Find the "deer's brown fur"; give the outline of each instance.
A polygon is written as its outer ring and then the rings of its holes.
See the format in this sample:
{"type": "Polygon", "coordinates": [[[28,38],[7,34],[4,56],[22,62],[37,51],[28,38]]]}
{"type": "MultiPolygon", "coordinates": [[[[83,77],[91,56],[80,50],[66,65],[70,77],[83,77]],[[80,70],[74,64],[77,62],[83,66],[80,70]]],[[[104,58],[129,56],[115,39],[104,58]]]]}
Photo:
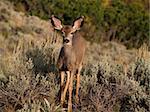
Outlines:
{"type": "Polygon", "coordinates": [[[76,33],[73,37],[72,42],[72,46],[64,45],[63,46],[61,49],[60,54],[58,59],[58,63],[57,63],[60,70],[64,71],[68,71],[66,70],[70,71],[74,70],[77,71],[80,66],[81,65],[82,65],[84,55],[85,51],[85,46],[86,44],[84,38],[78,33],[76,33]]]}
{"type": "Polygon", "coordinates": [[[72,100],[73,78],[74,76],[72,75],[76,75],[77,76],[76,97],[76,102],[77,104],[79,100],[78,95],[79,88],[80,82],[80,72],[82,68],[83,60],[85,52],[86,44],[86,42],[84,38],[83,38],[78,30],[79,30],[83,22],[83,17],[78,18],[74,23],[74,25],[72,26],[67,25],[65,26],[62,25],[60,20],[57,18],[53,16],[52,16],[51,20],[54,27],[56,29],[61,31],[63,36],[63,45],[60,51],[60,52],[57,64],[61,74],[61,103],[63,106],[63,102],[64,103],[67,90],[68,88],[69,90],[69,94],[68,107],[68,111],[72,112],[72,100]],[[64,80],[65,74],[67,75],[67,79],[66,84],[64,84],[64,80]]]}

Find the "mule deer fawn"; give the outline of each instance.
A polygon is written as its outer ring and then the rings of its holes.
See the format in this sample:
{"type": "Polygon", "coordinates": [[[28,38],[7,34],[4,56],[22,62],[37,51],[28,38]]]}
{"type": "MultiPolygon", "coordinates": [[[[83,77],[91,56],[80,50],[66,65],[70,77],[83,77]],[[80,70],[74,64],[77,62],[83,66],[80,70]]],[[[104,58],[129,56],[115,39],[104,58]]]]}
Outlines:
{"type": "Polygon", "coordinates": [[[61,105],[63,105],[65,100],[67,90],[69,90],[68,108],[68,111],[71,112],[72,112],[72,98],[73,82],[73,78],[75,74],[77,78],[76,89],[76,103],[77,105],[79,101],[78,90],[79,92],[80,80],[80,72],[82,68],[84,55],[85,54],[86,42],[85,40],[78,31],[82,25],[83,23],[84,18],[83,16],[74,21],[73,26],[69,25],[62,25],[62,22],[57,18],[53,15],[52,14],[51,20],[52,24],[56,30],[60,30],[62,33],[63,39],[63,43],[62,47],[60,51],[59,57],[57,62],[58,68],[60,72],[61,78],[61,101],[61,105]],[[65,84],[64,82],[65,74],[66,76],[67,74],[67,79],[65,84]]]}

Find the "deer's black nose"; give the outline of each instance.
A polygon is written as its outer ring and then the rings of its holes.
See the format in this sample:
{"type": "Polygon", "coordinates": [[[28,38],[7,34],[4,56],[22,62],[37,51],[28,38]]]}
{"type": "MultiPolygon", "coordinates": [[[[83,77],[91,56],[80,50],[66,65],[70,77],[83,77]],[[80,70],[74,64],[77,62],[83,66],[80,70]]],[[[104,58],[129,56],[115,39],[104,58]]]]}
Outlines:
{"type": "Polygon", "coordinates": [[[64,38],[63,43],[69,43],[69,39],[65,39],[64,38]]]}

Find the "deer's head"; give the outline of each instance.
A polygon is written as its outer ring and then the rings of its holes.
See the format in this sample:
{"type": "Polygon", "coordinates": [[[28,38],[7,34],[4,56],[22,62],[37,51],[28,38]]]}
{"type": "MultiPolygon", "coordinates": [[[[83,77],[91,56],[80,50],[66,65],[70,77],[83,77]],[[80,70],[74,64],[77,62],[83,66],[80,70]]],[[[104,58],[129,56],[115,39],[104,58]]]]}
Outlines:
{"type": "Polygon", "coordinates": [[[72,39],[76,31],[80,30],[80,28],[83,24],[84,17],[83,16],[74,21],[73,25],[63,25],[61,21],[62,20],[60,20],[53,15],[52,14],[51,20],[52,24],[56,30],[60,30],[62,32],[63,40],[63,44],[70,45],[72,45],[72,39]]]}

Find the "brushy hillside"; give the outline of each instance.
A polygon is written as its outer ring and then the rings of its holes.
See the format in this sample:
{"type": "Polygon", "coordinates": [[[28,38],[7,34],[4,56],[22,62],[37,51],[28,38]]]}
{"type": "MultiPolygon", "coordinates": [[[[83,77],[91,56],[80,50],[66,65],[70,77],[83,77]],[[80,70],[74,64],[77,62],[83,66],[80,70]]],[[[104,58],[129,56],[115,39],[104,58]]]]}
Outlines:
{"type": "MultiPolygon", "coordinates": [[[[56,32],[54,32],[49,21],[42,20],[37,17],[33,16],[29,16],[21,12],[15,12],[14,7],[10,2],[6,2],[5,0],[1,0],[0,3],[0,73],[0,112],[59,112],[66,111],[66,108],[61,108],[59,101],[59,76],[58,71],[55,65],[61,45],[61,39],[60,35],[56,32]]],[[[80,95],[80,103],[77,108],[73,100],[73,107],[74,111],[79,112],[149,112],[150,108],[149,106],[150,102],[150,53],[148,50],[148,46],[144,44],[138,49],[127,50],[125,46],[114,42],[106,42],[99,45],[95,43],[91,44],[87,41],[87,50],[84,62],[84,67],[82,71],[81,80],[80,95]]]]}
{"type": "Polygon", "coordinates": [[[150,40],[149,26],[150,20],[150,12],[149,14],[150,7],[149,0],[8,0],[12,3],[15,4],[15,9],[20,11],[20,10],[26,13],[26,14],[35,15],[42,18],[47,19],[53,14],[58,16],[66,24],[71,23],[75,18],[80,16],[83,15],[86,17],[85,22],[83,29],[85,36],[86,34],[86,38],[90,41],[99,43],[108,40],[115,40],[120,42],[127,46],[129,48],[134,48],[132,47],[138,48],[144,43],[148,43],[148,39],[150,40]]]}

